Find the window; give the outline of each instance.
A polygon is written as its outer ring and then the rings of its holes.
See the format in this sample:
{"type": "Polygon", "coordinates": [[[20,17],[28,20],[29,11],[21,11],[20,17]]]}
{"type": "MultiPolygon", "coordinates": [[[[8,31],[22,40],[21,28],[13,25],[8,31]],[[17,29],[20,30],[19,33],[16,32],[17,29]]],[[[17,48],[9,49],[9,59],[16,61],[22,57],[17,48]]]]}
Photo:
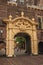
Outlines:
{"type": "Polygon", "coordinates": [[[42,30],[43,28],[43,15],[42,17],[42,30]]]}
{"type": "Polygon", "coordinates": [[[12,2],[16,2],[18,0],[9,0],[12,2]]]}
{"type": "Polygon", "coordinates": [[[43,16],[38,16],[38,23],[39,23],[38,27],[39,29],[43,29],[43,16]]]}
{"type": "Polygon", "coordinates": [[[20,3],[23,4],[24,4],[24,0],[20,0],[20,3]]]}
{"type": "Polygon", "coordinates": [[[20,2],[24,2],[24,0],[20,0],[20,2]]]}
{"type": "Polygon", "coordinates": [[[6,25],[6,23],[4,23],[1,19],[0,21],[0,28],[2,25],[2,27],[6,25]]]}
{"type": "Polygon", "coordinates": [[[40,0],[26,0],[27,5],[31,5],[38,6],[40,5],[40,0]]]}
{"type": "Polygon", "coordinates": [[[34,0],[34,5],[37,5],[37,0],[34,0]]]}
{"type": "Polygon", "coordinates": [[[43,32],[41,32],[41,37],[43,37],[43,32]]]}
{"type": "Polygon", "coordinates": [[[41,29],[41,17],[38,17],[38,25],[39,23],[38,28],[41,29]]]}
{"type": "Polygon", "coordinates": [[[40,4],[40,0],[34,0],[34,5],[39,5],[40,4]]]}
{"type": "Polygon", "coordinates": [[[27,5],[33,5],[34,4],[34,0],[26,0],[27,5]]]}

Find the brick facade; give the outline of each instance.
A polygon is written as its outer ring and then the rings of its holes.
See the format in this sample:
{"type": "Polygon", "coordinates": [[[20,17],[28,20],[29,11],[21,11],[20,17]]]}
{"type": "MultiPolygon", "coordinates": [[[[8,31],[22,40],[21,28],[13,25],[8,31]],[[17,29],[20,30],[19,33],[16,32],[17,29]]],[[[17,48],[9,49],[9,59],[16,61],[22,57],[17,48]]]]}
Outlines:
{"type": "MultiPolygon", "coordinates": [[[[0,0],[0,23],[2,19],[3,22],[3,19],[8,18],[10,14],[14,17],[12,18],[16,18],[17,16],[21,16],[21,12],[23,11],[24,12],[24,16],[30,18],[30,19],[34,18],[36,22],[38,22],[37,18],[37,14],[39,16],[43,16],[43,9],[38,8],[34,8],[30,6],[31,7],[27,7],[24,3],[24,6],[19,4],[17,6],[14,4],[15,5],[9,4],[6,2],[9,0],[0,0]]],[[[43,43],[43,29],[38,29],[37,32],[38,37],[37,35],[37,37],[39,42],[42,41],[43,43]]],[[[6,39],[6,33],[5,35],[6,31],[6,26],[2,27],[4,26],[0,26],[0,29],[3,29],[4,30],[4,34],[2,34],[3,38],[6,39]]],[[[40,0],[40,6],[41,4],[42,2],[43,4],[43,0],[40,0]]],[[[18,3],[19,3],[19,2],[18,1],[18,3]]]]}

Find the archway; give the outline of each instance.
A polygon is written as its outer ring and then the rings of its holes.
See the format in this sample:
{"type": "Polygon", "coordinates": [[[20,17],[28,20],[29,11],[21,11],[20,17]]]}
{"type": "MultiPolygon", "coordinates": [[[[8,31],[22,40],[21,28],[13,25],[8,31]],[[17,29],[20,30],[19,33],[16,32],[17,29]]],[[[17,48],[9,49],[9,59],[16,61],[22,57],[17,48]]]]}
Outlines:
{"type": "Polygon", "coordinates": [[[39,42],[38,49],[39,54],[43,54],[43,42],[39,42]]]}
{"type": "Polygon", "coordinates": [[[16,42],[15,45],[17,42],[18,46],[20,43],[20,47],[22,51],[24,49],[25,50],[24,53],[29,54],[31,54],[31,40],[30,36],[26,33],[22,32],[17,33],[14,37],[14,38],[16,42]],[[18,38],[18,39],[17,40],[17,38],[18,38]]]}
{"type": "MultiPolygon", "coordinates": [[[[6,26],[6,33],[8,33],[6,34],[6,54],[8,57],[12,57],[14,54],[15,51],[14,49],[15,48],[15,39],[17,35],[17,37],[19,37],[18,35],[20,35],[20,38],[22,38],[23,39],[24,37],[25,41],[24,41],[26,43],[26,47],[25,47],[26,50],[25,53],[31,54],[31,53],[35,55],[37,55],[38,54],[37,43],[38,41],[37,41],[37,33],[36,33],[38,31],[36,30],[36,25],[39,24],[32,20],[31,20],[29,18],[25,17],[23,15],[21,17],[14,18],[13,20],[11,16],[9,16],[9,19],[4,19],[4,21],[8,25],[6,26]],[[27,34],[27,33],[29,33],[27,34]]],[[[22,47],[24,47],[22,46],[22,47]]],[[[20,40],[21,40],[21,39],[20,40]]],[[[23,41],[22,41],[23,42],[23,41]]],[[[25,45],[24,45],[25,46],[25,45]]]]}
{"type": "Polygon", "coordinates": [[[4,55],[5,57],[6,53],[6,23],[1,20],[0,21],[0,55],[3,56],[4,55]]]}
{"type": "Polygon", "coordinates": [[[3,40],[1,41],[0,42],[0,56],[6,56],[6,44],[3,40]]]}

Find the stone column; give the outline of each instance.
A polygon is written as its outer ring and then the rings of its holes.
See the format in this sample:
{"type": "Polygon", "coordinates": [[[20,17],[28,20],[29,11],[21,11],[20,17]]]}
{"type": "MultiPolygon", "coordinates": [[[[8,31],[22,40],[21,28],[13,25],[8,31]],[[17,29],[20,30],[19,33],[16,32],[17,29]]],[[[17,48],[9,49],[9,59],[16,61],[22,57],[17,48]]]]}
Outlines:
{"type": "Polygon", "coordinates": [[[6,55],[7,57],[9,52],[8,51],[9,46],[8,48],[9,44],[8,46],[8,25],[7,23],[6,30],[6,55]]]}
{"type": "Polygon", "coordinates": [[[14,54],[13,43],[12,32],[12,23],[8,23],[7,26],[7,32],[6,36],[7,34],[6,45],[6,53],[7,57],[12,57],[14,54]]]}
{"type": "Polygon", "coordinates": [[[38,54],[38,44],[37,35],[37,31],[35,26],[33,26],[33,54],[36,55],[38,54]]]}
{"type": "Polygon", "coordinates": [[[31,54],[35,53],[34,52],[33,40],[32,38],[31,40],[31,54]]]}

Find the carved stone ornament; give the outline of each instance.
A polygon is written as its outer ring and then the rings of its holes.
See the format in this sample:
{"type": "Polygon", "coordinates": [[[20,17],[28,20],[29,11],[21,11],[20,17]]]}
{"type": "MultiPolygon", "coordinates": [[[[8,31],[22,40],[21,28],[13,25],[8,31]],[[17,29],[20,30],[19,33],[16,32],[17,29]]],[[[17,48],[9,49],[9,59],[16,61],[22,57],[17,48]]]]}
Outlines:
{"type": "Polygon", "coordinates": [[[16,28],[22,31],[24,31],[29,28],[30,28],[30,23],[28,21],[22,20],[17,20],[14,24],[14,28],[16,28]]]}
{"type": "Polygon", "coordinates": [[[26,26],[22,24],[21,25],[19,28],[21,31],[25,31],[26,30],[26,26]]]}
{"type": "Polygon", "coordinates": [[[24,12],[21,12],[21,16],[23,17],[24,16],[24,12]]]}

